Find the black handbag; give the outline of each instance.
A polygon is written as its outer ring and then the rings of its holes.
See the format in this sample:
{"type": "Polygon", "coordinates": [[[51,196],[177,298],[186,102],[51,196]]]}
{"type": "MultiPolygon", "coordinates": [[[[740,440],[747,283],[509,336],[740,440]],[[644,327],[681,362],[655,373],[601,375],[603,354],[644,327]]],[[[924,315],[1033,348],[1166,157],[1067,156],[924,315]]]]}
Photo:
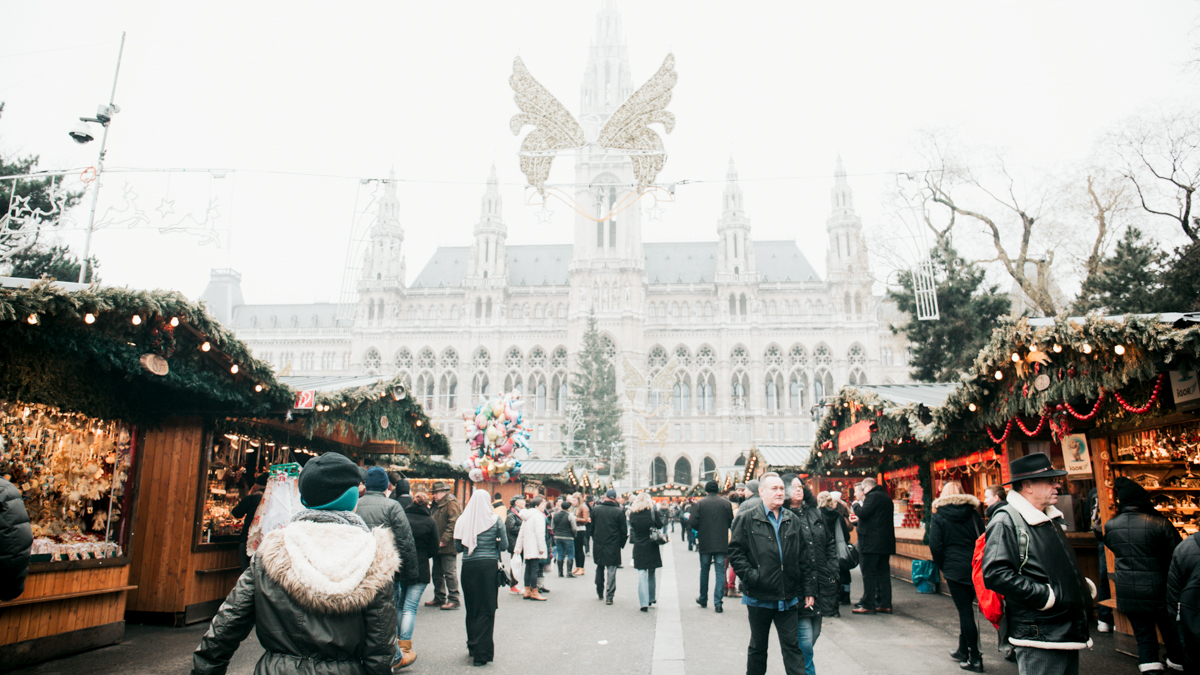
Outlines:
{"type": "Polygon", "coordinates": [[[498,587],[506,587],[510,585],[510,582],[502,561],[498,561],[498,567],[496,575],[496,580],[498,587]]]}

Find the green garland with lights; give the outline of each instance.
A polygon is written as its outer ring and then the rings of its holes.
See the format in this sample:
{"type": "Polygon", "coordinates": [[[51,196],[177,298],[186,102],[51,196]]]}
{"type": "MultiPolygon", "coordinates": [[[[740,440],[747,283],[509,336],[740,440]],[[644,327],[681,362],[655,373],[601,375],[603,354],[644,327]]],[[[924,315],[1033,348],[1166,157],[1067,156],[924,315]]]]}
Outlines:
{"type": "MultiPolygon", "coordinates": [[[[938,460],[959,457],[997,445],[988,433],[1002,434],[1012,420],[1021,420],[1031,431],[1045,415],[1077,427],[1083,422],[1069,414],[1070,410],[1106,426],[1128,424],[1171,412],[1156,404],[1140,415],[1127,411],[1115,398],[1120,393],[1131,407],[1158,402],[1153,395],[1161,374],[1169,370],[1194,370],[1200,362],[1200,325],[1179,328],[1155,318],[1130,316],[1124,322],[1091,315],[1080,322],[1059,316],[1051,326],[1032,326],[1025,319],[1005,321],[993,334],[989,342],[943,404],[931,410],[917,404],[897,405],[869,391],[848,387],[841,390],[818,427],[807,468],[811,474],[828,475],[839,473],[870,475],[918,465],[918,478],[929,496],[932,488],[929,464],[938,460]],[[872,419],[879,428],[872,433],[871,447],[856,449],[854,453],[841,453],[836,446],[838,433],[861,419],[872,419]],[[1038,377],[1044,376],[1045,389],[1038,389],[1038,377]]],[[[1024,434],[1014,422],[1009,433],[1024,434]]]]}
{"type": "Polygon", "coordinates": [[[316,395],[316,409],[305,420],[305,427],[309,434],[320,433],[351,433],[370,440],[395,442],[413,449],[418,454],[450,456],[451,448],[448,438],[433,426],[421,405],[409,394],[400,376],[391,380],[361,387],[333,392],[321,392],[316,395]]]}
{"type": "Polygon", "coordinates": [[[0,288],[0,364],[0,397],[34,403],[42,403],[104,419],[121,419],[138,424],[153,424],[172,414],[227,412],[249,416],[286,406],[292,395],[276,382],[269,366],[253,358],[246,347],[206,312],[205,308],[171,291],[142,291],[93,285],[73,292],[48,281],[36,281],[26,288],[0,288]],[[146,352],[166,356],[169,370],[165,376],[151,375],[138,360],[146,352]],[[238,365],[238,374],[231,373],[226,362],[238,365]]]}

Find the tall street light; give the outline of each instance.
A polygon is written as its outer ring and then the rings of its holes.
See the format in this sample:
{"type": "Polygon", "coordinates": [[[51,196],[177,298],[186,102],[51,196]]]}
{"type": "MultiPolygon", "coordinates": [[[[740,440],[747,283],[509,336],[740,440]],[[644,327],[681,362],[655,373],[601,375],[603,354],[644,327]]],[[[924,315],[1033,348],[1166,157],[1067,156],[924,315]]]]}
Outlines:
{"type": "Polygon", "coordinates": [[[90,123],[100,123],[103,128],[102,140],[94,176],[95,186],[92,197],[79,278],[79,283],[85,283],[90,265],[90,245],[93,231],[102,171],[105,158],[108,131],[112,116],[119,112],[119,108],[114,102],[121,61],[126,34],[123,31],[110,100],[107,106],[101,103],[94,118],[80,117],[80,121],[69,133],[72,139],[83,145],[94,140],[90,123]]]}

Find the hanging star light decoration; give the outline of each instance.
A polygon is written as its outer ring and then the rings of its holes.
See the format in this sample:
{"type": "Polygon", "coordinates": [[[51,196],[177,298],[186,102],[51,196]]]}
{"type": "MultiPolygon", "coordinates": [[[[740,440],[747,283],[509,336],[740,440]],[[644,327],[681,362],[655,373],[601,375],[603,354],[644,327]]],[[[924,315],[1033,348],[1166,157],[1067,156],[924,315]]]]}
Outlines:
{"type": "Polygon", "coordinates": [[[541,209],[537,212],[538,222],[539,225],[546,225],[550,224],[552,215],[554,214],[554,211],[550,210],[546,204],[543,204],[541,209]]]}
{"type": "Polygon", "coordinates": [[[661,208],[661,207],[656,200],[651,208],[644,210],[651,221],[661,222],[663,214],[665,213],[665,209],[661,208]]]}
{"type": "Polygon", "coordinates": [[[173,213],[174,213],[174,200],[169,200],[164,198],[155,210],[159,213],[161,218],[165,218],[173,213]]]}

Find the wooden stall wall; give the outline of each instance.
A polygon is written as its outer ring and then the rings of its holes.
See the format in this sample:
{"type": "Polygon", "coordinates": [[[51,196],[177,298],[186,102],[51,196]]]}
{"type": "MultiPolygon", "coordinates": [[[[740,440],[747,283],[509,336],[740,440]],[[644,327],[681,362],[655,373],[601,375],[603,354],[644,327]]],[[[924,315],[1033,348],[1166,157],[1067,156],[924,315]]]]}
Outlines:
{"type": "Polygon", "coordinates": [[[130,594],[127,607],[131,620],[157,620],[179,625],[211,617],[236,582],[238,566],[236,549],[232,545],[216,550],[193,551],[193,540],[205,429],[200,418],[172,419],[158,429],[145,432],[140,480],[133,531],[130,582],[139,588],[130,594]]]}
{"type": "Polygon", "coordinates": [[[13,601],[0,603],[0,669],[15,667],[47,659],[47,654],[64,655],[117,642],[123,637],[126,593],[134,589],[129,584],[130,567],[126,559],[117,558],[99,561],[81,561],[77,563],[36,563],[31,566],[24,593],[13,601]]]}

